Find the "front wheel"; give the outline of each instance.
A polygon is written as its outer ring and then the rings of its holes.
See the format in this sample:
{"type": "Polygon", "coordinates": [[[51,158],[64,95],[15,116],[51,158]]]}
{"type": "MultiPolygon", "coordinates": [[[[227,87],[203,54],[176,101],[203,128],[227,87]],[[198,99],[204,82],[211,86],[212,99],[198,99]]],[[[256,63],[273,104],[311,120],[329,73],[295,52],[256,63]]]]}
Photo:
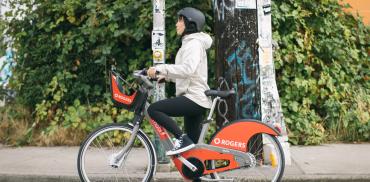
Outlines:
{"type": "Polygon", "coordinates": [[[79,176],[82,182],[105,181],[141,181],[143,182],[150,181],[155,171],[156,165],[156,159],[153,146],[147,136],[143,132],[139,131],[132,146],[125,154],[124,160],[122,162],[119,166],[111,166],[112,157],[125,147],[133,131],[133,127],[130,125],[116,124],[108,124],[96,130],[89,135],[82,144],[79,151],[77,164],[79,176]]]}
{"type": "MultiPolygon", "coordinates": [[[[244,166],[239,169],[237,169],[220,173],[212,173],[210,176],[214,179],[227,179],[235,181],[267,181],[272,182],[281,181],[284,172],[285,164],[285,160],[283,150],[278,139],[274,136],[267,134],[257,134],[249,140],[247,144],[248,148],[248,153],[253,154],[250,155],[254,162],[252,166],[244,166]]],[[[211,164],[212,168],[217,168],[220,164],[214,161],[211,164]]]]}

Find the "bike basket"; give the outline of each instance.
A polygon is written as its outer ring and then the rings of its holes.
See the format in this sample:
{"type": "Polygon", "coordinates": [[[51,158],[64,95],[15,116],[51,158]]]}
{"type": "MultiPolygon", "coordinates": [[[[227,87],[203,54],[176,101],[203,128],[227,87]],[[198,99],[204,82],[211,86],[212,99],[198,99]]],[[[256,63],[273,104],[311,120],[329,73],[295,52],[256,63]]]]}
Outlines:
{"type": "Polygon", "coordinates": [[[136,110],[139,107],[143,100],[145,96],[140,90],[141,89],[136,89],[134,88],[116,72],[111,70],[110,74],[111,94],[113,103],[118,107],[126,109],[132,111],[136,110]]]}

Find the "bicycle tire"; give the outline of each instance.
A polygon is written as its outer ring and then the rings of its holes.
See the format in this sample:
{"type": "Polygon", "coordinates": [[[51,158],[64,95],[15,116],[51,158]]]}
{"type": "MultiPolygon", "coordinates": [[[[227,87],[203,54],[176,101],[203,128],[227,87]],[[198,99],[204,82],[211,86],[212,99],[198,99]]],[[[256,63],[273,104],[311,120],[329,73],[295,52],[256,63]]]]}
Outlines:
{"type": "Polygon", "coordinates": [[[121,147],[125,146],[120,144],[128,134],[125,133],[132,133],[133,129],[132,125],[127,124],[111,123],[113,124],[108,124],[97,129],[93,132],[89,134],[80,147],[78,155],[77,166],[80,180],[84,182],[101,181],[119,181],[137,181],[141,181],[145,182],[150,181],[155,173],[157,163],[155,151],[153,146],[146,134],[139,130],[133,147],[127,152],[123,165],[118,168],[109,167],[109,157],[113,153],[107,153],[107,149],[111,148],[112,152],[116,152],[120,149],[115,150],[115,141],[121,147]],[[142,166],[133,167],[133,166],[142,164],[144,162],[148,162],[144,166],[145,174],[141,176],[142,166]],[[135,145],[141,145],[137,143],[140,141],[144,148],[135,147],[135,145]],[[140,156],[133,157],[133,162],[128,157],[135,154],[140,156]],[[92,168],[85,167],[93,161],[92,168]],[[128,166],[126,165],[130,165],[129,172],[123,168],[128,166]],[[109,132],[113,132],[113,137],[117,138],[110,138],[109,132]],[[93,151],[99,148],[103,151],[99,152],[93,151]],[[93,143],[96,138],[98,145],[93,143]],[[128,174],[121,174],[125,171],[128,174]],[[104,165],[98,165],[99,162],[104,165]],[[137,169],[139,171],[132,171],[137,169]],[[119,138],[123,136],[123,139],[119,138]],[[90,159],[91,157],[91,161],[87,161],[90,159]]]}
{"type": "MultiPolygon", "coordinates": [[[[213,179],[233,179],[237,181],[241,180],[242,181],[255,181],[253,180],[262,181],[270,181],[277,182],[281,181],[284,173],[285,167],[285,162],[284,153],[280,143],[276,136],[271,135],[267,134],[258,134],[253,137],[264,137],[268,139],[271,145],[269,147],[273,146],[275,148],[270,150],[275,152],[275,159],[277,163],[276,169],[276,174],[270,180],[268,175],[266,175],[268,170],[270,164],[258,164],[253,168],[242,168],[234,170],[218,173],[211,173],[210,176],[213,179]],[[240,170],[246,170],[242,175],[240,170]],[[239,171],[240,172],[234,172],[239,171]]],[[[260,156],[264,154],[258,153],[251,153],[255,156],[260,156]]],[[[252,138],[248,143],[249,148],[255,144],[251,144],[252,138]]],[[[210,166],[214,168],[217,165],[213,162],[210,166]]],[[[254,138],[254,142],[257,140],[254,138]]]]}

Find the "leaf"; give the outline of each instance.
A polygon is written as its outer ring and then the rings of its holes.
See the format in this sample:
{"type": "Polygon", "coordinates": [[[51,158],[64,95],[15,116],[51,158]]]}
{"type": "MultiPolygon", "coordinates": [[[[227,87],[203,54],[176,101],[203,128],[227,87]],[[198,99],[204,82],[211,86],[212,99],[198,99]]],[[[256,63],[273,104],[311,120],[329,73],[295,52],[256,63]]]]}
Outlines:
{"type": "MultiPolygon", "coordinates": [[[[9,85],[17,94],[16,103],[35,110],[35,121],[30,121],[30,126],[53,130],[52,123],[66,127],[77,127],[85,132],[89,132],[102,125],[114,121],[127,122],[133,115],[126,112],[115,112],[110,99],[108,73],[111,65],[115,65],[120,72],[125,74],[125,79],[132,81],[131,72],[151,65],[152,1],[142,1],[128,0],[109,3],[98,1],[64,0],[66,1],[38,1],[37,9],[17,8],[7,14],[16,17],[22,14],[24,18],[0,19],[0,31],[12,38],[12,43],[15,53],[16,64],[9,85]],[[73,124],[78,121],[79,125],[73,124]]],[[[337,1],[330,0],[320,1],[297,0],[295,1],[272,1],[273,38],[279,43],[280,49],[274,51],[277,83],[287,126],[291,132],[288,139],[296,144],[316,144],[324,141],[323,136],[338,138],[342,140],[367,140],[370,126],[365,122],[370,117],[365,114],[369,107],[366,95],[370,95],[368,73],[369,64],[368,45],[369,29],[357,18],[343,13],[337,1]],[[362,95],[358,90],[363,90],[362,95]],[[342,113],[348,113],[347,117],[342,113]],[[343,123],[347,123],[345,129],[343,123]]],[[[204,30],[214,34],[214,11],[210,1],[174,0],[166,2],[166,63],[174,64],[180,38],[176,34],[175,23],[177,10],[186,5],[196,4],[206,15],[207,23],[204,30]]],[[[217,87],[215,77],[218,55],[215,50],[218,46],[213,46],[208,55],[208,74],[210,87],[217,87]]],[[[0,38],[0,53],[4,53],[5,47],[3,38],[0,38]]],[[[31,0],[24,0],[25,7],[32,7],[31,0]]],[[[225,45],[221,51],[234,49],[225,45]]],[[[173,92],[175,88],[171,86],[165,88],[173,92]]],[[[16,1],[9,1],[16,7],[16,1]]],[[[216,71],[222,75],[224,71],[216,71]]],[[[248,76],[254,75],[247,72],[248,76]]]]}
{"type": "Polygon", "coordinates": [[[293,102],[290,103],[290,108],[295,112],[299,111],[298,110],[299,103],[298,105],[298,103],[293,101],[293,102]]]}
{"type": "Polygon", "coordinates": [[[68,16],[67,19],[70,23],[74,24],[76,22],[76,18],[73,16],[68,16]]]}

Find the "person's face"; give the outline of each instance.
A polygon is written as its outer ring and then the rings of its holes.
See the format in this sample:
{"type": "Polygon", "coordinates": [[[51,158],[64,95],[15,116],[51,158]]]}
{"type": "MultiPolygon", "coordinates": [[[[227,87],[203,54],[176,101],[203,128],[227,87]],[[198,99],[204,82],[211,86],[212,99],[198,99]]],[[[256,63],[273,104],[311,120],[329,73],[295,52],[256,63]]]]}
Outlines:
{"type": "Polygon", "coordinates": [[[184,19],[181,17],[179,17],[177,23],[176,22],[176,27],[177,35],[182,35],[185,30],[185,26],[184,19]]]}

